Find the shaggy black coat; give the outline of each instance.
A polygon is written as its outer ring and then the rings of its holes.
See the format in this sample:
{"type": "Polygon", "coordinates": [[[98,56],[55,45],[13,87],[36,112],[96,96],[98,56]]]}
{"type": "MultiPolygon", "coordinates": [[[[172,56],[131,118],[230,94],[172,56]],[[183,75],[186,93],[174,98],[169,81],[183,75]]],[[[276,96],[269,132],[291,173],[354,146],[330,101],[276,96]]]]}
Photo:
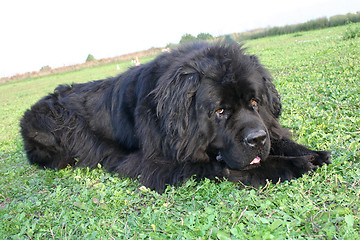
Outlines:
{"type": "Polygon", "coordinates": [[[147,64],[132,68],[116,77],[82,84],[62,85],[58,86],[53,93],[43,98],[28,110],[21,121],[21,132],[29,162],[48,168],[63,168],[68,165],[95,168],[99,164],[109,171],[117,173],[121,176],[136,177],[140,176],[140,181],[149,188],[161,191],[169,184],[181,183],[195,174],[198,179],[206,178],[215,179],[227,178],[232,181],[238,181],[255,186],[265,184],[267,179],[276,182],[297,178],[321,165],[330,163],[330,153],[325,151],[313,151],[290,140],[287,131],[280,126],[278,121],[281,111],[281,105],[279,95],[274,86],[270,75],[255,56],[246,54],[241,46],[237,44],[218,43],[214,44],[197,43],[183,46],[162,55],[147,64]]]}

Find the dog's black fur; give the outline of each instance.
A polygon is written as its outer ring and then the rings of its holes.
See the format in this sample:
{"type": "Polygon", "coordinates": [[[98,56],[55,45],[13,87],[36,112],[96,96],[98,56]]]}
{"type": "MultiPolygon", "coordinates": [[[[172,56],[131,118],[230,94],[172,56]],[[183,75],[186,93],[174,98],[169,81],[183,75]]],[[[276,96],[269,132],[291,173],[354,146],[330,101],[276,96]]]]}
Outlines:
{"type": "Polygon", "coordinates": [[[182,182],[194,175],[199,179],[205,178],[216,179],[226,178],[232,181],[237,181],[256,186],[266,183],[267,179],[277,182],[297,178],[321,165],[330,163],[330,153],[325,151],[313,151],[290,140],[287,131],[280,126],[278,121],[281,111],[281,105],[279,95],[274,86],[270,75],[255,56],[246,54],[239,44],[231,43],[196,43],[183,46],[162,55],[147,64],[132,68],[116,77],[82,84],[62,85],[56,88],[54,93],[43,98],[24,114],[21,124],[21,131],[24,141],[24,146],[30,162],[48,168],[63,168],[68,165],[96,167],[99,163],[109,171],[117,173],[121,176],[138,177],[145,186],[160,191],[167,185],[182,182]]]}

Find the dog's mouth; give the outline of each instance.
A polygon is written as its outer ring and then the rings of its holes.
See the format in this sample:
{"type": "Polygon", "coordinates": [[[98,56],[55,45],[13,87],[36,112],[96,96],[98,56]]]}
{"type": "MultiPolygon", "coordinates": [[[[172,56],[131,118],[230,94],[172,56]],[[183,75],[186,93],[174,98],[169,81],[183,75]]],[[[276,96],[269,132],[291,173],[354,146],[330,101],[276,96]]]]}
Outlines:
{"type": "MultiPolygon", "coordinates": [[[[263,161],[261,157],[260,156],[256,156],[249,164],[250,165],[247,165],[243,168],[240,170],[247,170],[259,167],[260,166],[262,161],[263,161]]],[[[225,162],[221,153],[221,151],[219,151],[216,157],[216,160],[221,162],[221,161],[225,162]]]]}
{"type": "Polygon", "coordinates": [[[254,158],[250,163],[250,165],[260,164],[261,160],[262,159],[258,156],[254,158]]]}

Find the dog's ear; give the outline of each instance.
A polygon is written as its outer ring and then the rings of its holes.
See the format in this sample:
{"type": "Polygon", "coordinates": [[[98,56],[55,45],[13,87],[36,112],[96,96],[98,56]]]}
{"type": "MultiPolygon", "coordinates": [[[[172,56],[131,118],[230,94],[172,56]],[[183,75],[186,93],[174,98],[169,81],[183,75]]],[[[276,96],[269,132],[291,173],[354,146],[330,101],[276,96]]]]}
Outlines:
{"type": "Polygon", "coordinates": [[[191,68],[188,69],[180,68],[171,76],[165,76],[159,80],[157,87],[154,91],[156,104],[157,104],[156,111],[158,119],[158,124],[161,129],[163,138],[161,146],[165,156],[176,160],[180,162],[189,161],[201,162],[208,161],[208,157],[205,151],[209,143],[209,138],[206,130],[204,134],[200,129],[204,129],[204,126],[198,126],[206,123],[203,119],[199,119],[203,116],[197,112],[196,105],[196,95],[200,85],[200,74],[195,70],[191,68]]]}
{"type": "Polygon", "coordinates": [[[265,88],[267,91],[267,97],[268,107],[275,118],[279,118],[281,114],[281,101],[280,96],[273,83],[272,80],[271,74],[263,67],[259,60],[257,56],[251,54],[250,59],[257,65],[257,69],[263,77],[265,88]]]}
{"type": "Polygon", "coordinates": [[[182,119],[168,119],[172,121],[177,120],[176,122],[181,122],[183,126],[187,125],[190,116],[191,106],[194,100],[195,95],[200,85],[200,80],[197,72],[188,70],[184,70],[183,68],[179,68],[172,76],[165,76],[159,79],[157,86],[153,92],[155,96],[156,104],[157,102],[156,110],[157,116],[163,119],[165,116],[174,111],[176,112],[177,117],[182,116],[182,119]]]}
{"type": "Polygon", "coordinates": [[[273,83],[270,77],[263,77],[263,79],[265,83],[265,87],[267,90],[268,106],[271,112],[275,118],[279,118],[280,117],[282,108],[280,96],[273,83]]]}

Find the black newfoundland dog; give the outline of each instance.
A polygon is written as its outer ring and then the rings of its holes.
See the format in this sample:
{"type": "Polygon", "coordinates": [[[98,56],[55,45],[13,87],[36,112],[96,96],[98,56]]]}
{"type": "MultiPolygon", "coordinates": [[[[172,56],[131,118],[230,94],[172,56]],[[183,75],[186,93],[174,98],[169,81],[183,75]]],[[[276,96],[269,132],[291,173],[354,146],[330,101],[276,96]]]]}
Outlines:
{"type": "Polygon", "coordinates": [[[132,68],[116,77],[82,84],[62,85],[56,88],[54,93],[43,98],[24,114],[21,124],[21,131],[24,141],[24,145],[29,161],[47,168],[63,168],[68,165],[95,168],[99,164],[109,171],[117,173],[121,176],[136,177],[140,176],[140,181],[149,188],[161,191],[169,184],[181,183],[195,174],[196,178],[222,179],[226,178],[231,181],[238,181],[255,186],[265,184],[267,180],[275,182],[297,178],[321,165],[330,163],[330,153],[325,151],[313,151],[290,140],[288,132],[280,126],[278,121],[281,111],[281,105],[279,95],[274,86],[270,75],[255,56],[246,54],[240,45],[233,43],[197,43],[183,46],[162,55],[147,64],[132,68]]]}

